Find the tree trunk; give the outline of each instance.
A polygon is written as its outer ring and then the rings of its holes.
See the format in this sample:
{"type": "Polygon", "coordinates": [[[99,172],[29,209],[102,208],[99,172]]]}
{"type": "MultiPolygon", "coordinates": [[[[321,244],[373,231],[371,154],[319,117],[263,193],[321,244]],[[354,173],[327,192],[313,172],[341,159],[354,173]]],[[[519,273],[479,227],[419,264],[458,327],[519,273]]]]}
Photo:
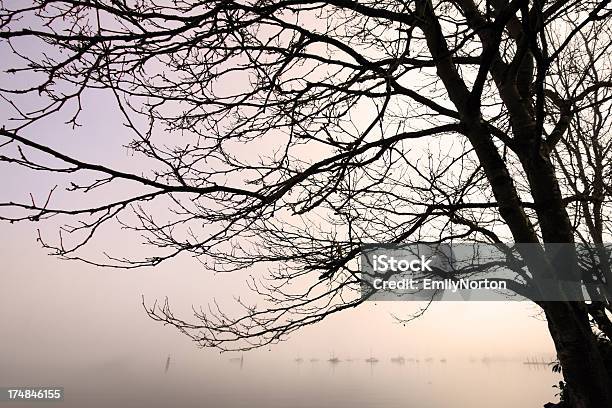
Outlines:
{"type": "Polygon", "coordinates": [[[591,329],[585,304],[581,302],[545,302],[541,304],[546,314],[550,333],[553,339],[559,360],[562,366],[564,379],[568,388],[569,406],[573,408],[612,408],[612,380],[608,375],[594,335],[591,329]]]}

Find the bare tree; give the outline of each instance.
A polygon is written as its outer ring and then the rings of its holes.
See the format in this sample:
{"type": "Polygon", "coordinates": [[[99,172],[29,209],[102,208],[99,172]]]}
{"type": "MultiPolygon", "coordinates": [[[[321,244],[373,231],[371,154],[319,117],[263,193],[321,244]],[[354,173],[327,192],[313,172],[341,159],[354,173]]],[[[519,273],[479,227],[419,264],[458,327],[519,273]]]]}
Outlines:
{"type": "MultiPolygon", "coordinates": [[[[608,52],[610,45],[605,34],[600,38],[603,27],[593,26],[586,32],[579,33],[584,39],[581,47],[572,47],[573,58],[569,60],[557,60],[555,68],[558,72],[572,71],[580,74],[584,79],[578,82],[578,86],[568,81],[568,76],[558,75],[557,88],[561,93],[548,89],[549,98],[565,118],[563,124],[565,131],[557,136],[563,147],[553,151],[555,161],[562,174],[561,181],[569,195],[586,197],[590,199],[574,202],[570,211],[577,241],[589,245],[594,243],[597,250],[590,260],[591,268],[599,280],[603,276],[610,276],[610,251],[605,244],[610,235],[610,200],[611,186],[608,180],[612,174],[612,163],[610,154],[612,147],[612,107],[610,103],[610,87],[593,85],[603,84],[606,67],[610,63],[609,58],[604,58],[608,52]],[[566,103],[574,99],[579,103],[566,103]]],[[[592,302],[587,307],[598,329],[605,334],[608,340],[612,339],[612,323],[607,313],[611,310],[609,302],[592,302]]],[[[575,30],[576,22],[569,23],[575,30]]]]}
{"type": "MultiPolygon", "coordinates": [[[[442,242],[460,239],[498,243],[513,242],[541,244],[539,252],[521,254],[532,277],[554,277],[555,265],[547,258],[546,243],[603,242],[608,236],[606,208],[609,190],[607,117],[612,72],[608,51],[612,39],[609,1],[379,1],[191,1],[41,0],[28,3],[1,1],[2,53],[12,57],[2,80],[3,105],[16,116],[2,127],[2,161],[59,176],[73,193],[102,191],[94,206],[57,206],[52,191],[47,197],[1,203],[5,221],[76,218],[80,223],[64,226],[57,242],[39,238],[57,257],[123,268],[153,266],[182,254],[196,256],[206,268],[227,271],[245,270],[259,263],[270,267],[267,280],[252,280],[252,288],[266,303],[257,308],[240,299],[244,314],[229,316],[214,305],[196,314],[191,322],[175,317],[167,304],[148,308],[151,317],[173,325],[202,345],[227,349],[246,349],[276,342],[294,331],[366,300],[358,294],[361,281],[355,259],[365,245],[421,241],[442,242]],[[88,161],[41,143],[34,125],[69,113],[68,124],[78,126],[80,114],[100,92],[112,95],[126,123],[126,145],[143,161],[140,173],[88,161]],[[156,254],[138,260],[109,254],[100,259],[83,254],[99,226],[115,222],[144,236],[156,254]],[[131,196],[113,200],[113,187],[127,183],[133,186],[131,196]],[[31,85],[12,86],[7,76],[31,85]]],[[[589,322],[589,309],[584,301],[538,302],[546,315],[574,408],[612,406],[612,383],[589,322]]],[[[603,303],[593,314],[606,319],[610,305],[603,303]]],[[[566,261],[578,263],[573,252],[566,261]]]]}

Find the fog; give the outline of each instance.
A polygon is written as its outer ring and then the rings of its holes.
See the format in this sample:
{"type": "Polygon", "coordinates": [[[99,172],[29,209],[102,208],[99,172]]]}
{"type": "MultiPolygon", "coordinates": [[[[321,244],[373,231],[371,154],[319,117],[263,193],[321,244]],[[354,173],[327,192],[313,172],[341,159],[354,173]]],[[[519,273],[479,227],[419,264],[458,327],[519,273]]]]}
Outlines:
{"type": "MultiPolygon", "coordinates": [[[[191,305],[205,305],[215,297],[230,307],[229,299],[243,291],[242,275],[214,275],[202,269],[196,261],[185,259],[156,268],[129,271],[99,268],[52,258],[34,243],[35,231],[30,224],[3,225],[0,297],[0,317],[2,321],[2,347],[0,351],[0,384],[10,386],[49,385],[66,387],[65,406],[95,406],[120,401],[123,406],[165,406],[180,394],[183,406],[247,406],[252,399],[274,406],[283,406],[283,401],[303,401],[304,394],[318,390],[317,406],[344,406],[331,404],[337,397],[350,406],[365,406],[389,391],[390,387],[405,385],[400,394],[388,395],[389,407],[406,399],[412,386],[444,387],[453,382],[464,383],[459,400],[468,401],[482,381],[491,381],[492,394],[482,401],[496,400],[500,390],[509,389],[502,406],[518,402],[512,395],[543,401],[548,396],[553,401],[555,377],[549,367],[535,371],[521,364],[527,358],[551,359],[555,354],[544,322],[538,316],[538,310],[527,302],[438,302],[422,317],[404,326],[396,323],[390,314],[407,315],[416,311],[422,304],[411,302],[368,303],[295,333],[286,341],[268,348],[242,354],[220,354],[214,350],[201,350],[179,332],[149,320],[141,304],[143,295],[147,303],[168,296],[177,313],[188,318],[191,305]],[[389,359],[398,355],[420,359],[421,363],[392,364],[389,359]],[[347,361],[334,366],[327,362],[332,355],[347,361]],[[372,355],[380,362],[370,365],[363,361],[372,355]],[[169,372],[163,373],[168,355],[170,359],[169,372]],[[243,357],[242,365],[229,359],[243,357]],[[362,382],[373,383],[364,388],[362,382]]],[[[439,391],[420,397],[418,406],[442,406],[439,391]]]]}

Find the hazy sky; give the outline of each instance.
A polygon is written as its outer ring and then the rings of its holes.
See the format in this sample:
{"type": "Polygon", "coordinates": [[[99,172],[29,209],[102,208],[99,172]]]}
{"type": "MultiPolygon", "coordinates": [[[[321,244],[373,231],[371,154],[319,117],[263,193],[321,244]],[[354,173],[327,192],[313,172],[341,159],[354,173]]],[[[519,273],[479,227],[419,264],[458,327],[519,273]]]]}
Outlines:
{"type": "MultiPolygon", "coordinates": [[[[218,359],[215,351],[198,349],[178,332],[148,319],[141,305],[142,294],[150,302],[168,296],[178,316],[188,317],[191,306],[205,305],[214,299],[227,303],[233,294],[240,294],[244,275],[215,275],[202,269],[197,262],[189,258],[179,258],[157,267],[130,271],[99,268],[49,257],[36,241],[36,228],[41,227],[46,238],[57,233],[53,225],[0,224],[0,338],[0,380],[16,383],[34,381],[63,372],[77,372],[93,367],[103,372],[105,368],[141,361],[164,361],[168,353],[179,359],[198,361],[203,356],[209,359],[218,359]]],[[[532,317],[539,312],[531,303],[471,302],[436,303],[425,316],[405,326],[395,324],[389,313],[407,314],[417,310],[420,304],[384,302],[366,304],[296,333],[285,343],[253,353],[260,358],[282,360],[297,356],[327,358],[333,353],[342,357],[360,358],[372,354],[383,357],[398,355],[427,357],[458,356],[523,358],[530,355],[554,355],[545,321],[532,317]]],[[[147,163],[134,159],[122,146],[127,140],[122,121],[109,96],[94,92],[87,92],[84,103],[88,107],[79,120],[84,126],[74,130],[62,124],[69,114],[61,114],[52,120],[28,129],[26,135],[42,143],[90,162],[121,166],[125,171],[136,171],[147,163]]],[[[39,173],[14,169],[0,162],[1,199],[28,201],[30,191],[37,200],[42,200],[57,181],[39,173]]],[[[139,238],[103,227],[91,250],[99,253],[111,246],[129,253],[144,253],[139,238]]],[[[94,201],[97,193],[68,195],[59,188],[55,198],[57,205],[81,206],[94,201]]],[[[118,196],[132,192],[131,186],[121,185],[113,191],[118,196]]],[[[11,56],[4,51],[2,67],[12,64],[11,56]]],[[[0,112],[3,123],[12,113],[0,112]]]]}
{"type": "MultiPolygon", "coordinates": [[[[44,237],[56,238],[57,230],[53,224],[5,224],[0,224],[0,254],[2,258],[0,294],[0,316],[3,322],[0,361],[5,364],[62,364],[74,357],[74,364],[108,360],[124,354],[133,356],[155,353],[162,355],[180,346],[190,353],[195,351],[179,333],[149,321],[140,304],[142,294],[150,301],[168,296],[177,311],[189,312],[191,305],[205,305],[214,298],[222,302],[231,300],[231,294],[239,294],[245,275],[215,275],[202,269],[199,263],[189,258],[180,258],[157,267],[131,271],[97,268],[79,263],[62,261],[49,257],[36,241],[36,228],[41,228],[44,237]]],[[[422,318],[404,327],[394,324],[389,313],[408,314],[417,310],[418,303],[386,303],[367,304],[297,333],[289,343],[274,348],[274,353],[327,355],[333,351],[351,354],[388,353],[443,354],[447,353],[523,355],[527,353],[553,353],[545,323],[532,317],[538,310],[530,303],[438,303],[422,318]]],[[[95,163],[118,164],[127,171],[138,165],[121,146],[125,142],[121,120],[107,120],[114,115],[109,100],[96,95],[94,107],[84,112],[81,120],[83,127],[73,131],[62,125],[60,119],[27,131],[38,140],[95,163]]],[[[42,200],[57,181],[39,173],[12,168],[0,162],[0,173],[3,187],[0,198],[27,201],[31,191],[37,200],[42,200]]],[[[145,253],[139,238],[116,229],[103,228],[91,248],[93,254],[115,247],[128,254],[145,253]]],[[[75,207],[96,199],[83,194],[67,194],[59,188],[55,197],[56,203],[75,207]]],[[[114,194],[129,193],[129,186],[120,186],[114,194]]]]}
{"type": "MultiPolygon", "coordinates": [[[[3,322],[2,361],[22,364],[26,359],[41,364],[64,364],[72,356],[76,358],[75,364],[101,361],[126,354],[133,357],[167,353],[179,348],[186,352],[199,352],[180,333],[149,320],[140,304],[142,294],[149,302],[168,296],[175,310],[187,317],[191,305],[205,305],[214,298],[227,304],[233,294],[241,294],[243,275],[214,275],[200,268],[197,262],[187,259],[165,264],[159,267],[130,271],[98,268],[74,262],[61,261],[45,255],[45,251],[37,246],[32,224],[3,225],[1,250],[2,262],[0,293],[0,316],[3,322]]],[[[290,341],[272,348],[272,355],[293,356],[300,353],[304,356],[316,355],[323,358],[331,353],[362,356],[372,352],[383,355],[403,354],[416,356],[458,354],[469,356],[499,355],[517,357],[538,353],[553,353],[545,322],[533,317],[538,309],[528,302],[436,302],[425,316],[404,326],[396,324],[389,314],[408,314],[416,310],[421,304],[409,302],[384,302],[365,304],[293,335],[290,341]]]]}

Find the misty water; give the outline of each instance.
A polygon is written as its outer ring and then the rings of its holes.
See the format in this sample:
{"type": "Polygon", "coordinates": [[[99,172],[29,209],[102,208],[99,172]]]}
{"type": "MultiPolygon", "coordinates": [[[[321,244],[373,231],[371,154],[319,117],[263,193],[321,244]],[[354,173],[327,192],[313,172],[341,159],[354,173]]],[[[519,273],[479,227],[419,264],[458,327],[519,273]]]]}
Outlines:
{"type": "MultiPolygon", "coordinates": [[[[167,358],[134,364],[127,359],[119,358],[89,369],[50,373],[50,377],[38,376],[38,380],[65,386],[65,400],[60,406],[73,407],[171,407],[319,407],[323,408],[394,407],[441,408],[452,407],[523,407],[542,407],[547,401],[556,401],[554,384],[561,378],[547,366],[530,366],[518,360],[490,361],[448,358],[447,363],[440,360],[398,363],[382,357],[375,363],[367,363],[364,358],[343,359],[338,363],[330,363],[327,357],[314,361],[305,356],[302,361],[276,359],[271,354],[250,356],[247,352],[244,357],[224,355],[216,356],[208,354],[198,358],[173,357],[167,366],[167,358]]],[[[5,381],[10,374],[5,372],[3,376],[5,381]]],[[[31,373],[30,379],[37,377],[31,373]]]]}

